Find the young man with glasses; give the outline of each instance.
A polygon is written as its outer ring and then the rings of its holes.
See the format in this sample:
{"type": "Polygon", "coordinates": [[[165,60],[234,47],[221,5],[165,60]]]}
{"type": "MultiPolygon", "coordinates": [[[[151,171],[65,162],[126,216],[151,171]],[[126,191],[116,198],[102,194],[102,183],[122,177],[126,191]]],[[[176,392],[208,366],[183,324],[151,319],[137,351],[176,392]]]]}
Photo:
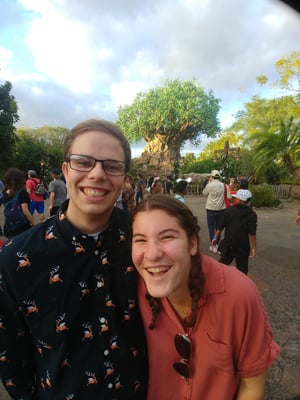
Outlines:
{"type": "Polygon", "coordinates": [[[74,127],[65,139],[62,169],[66,180],[69,197],[56,215],[5,244],[0,255],[1,276],[0,305],[1,324],[0,335],[0,346],[2,357],[6,362],[1,363],[1,378],[12,399],[54,399],[103,400],[119,399],[130,400],[146,398],[147,362],[145,355],[144,333],[137,305],[136,292],[137,275],[132,265],[130,250],[130,229],[127,214],[114,206],[129,170],[131,155],[129,143],[116,125],[104,120],[87,120],[74,127]]]}
{"type": "Polygon", "coordinates": [[[279,351],[279,346],[274,342],[269,322],[257,288],[251,280],[234,268],[230,268],[200,253],[198,232],[200,228],[196,218],[186,205],[170,196],[160,195],[149,195],[136,206],[133,215],[132,240],[132,253],[134,264],[141,276],[139,283],[139,303],[146,331],[149,361],[149,387],[147,400],[172,400],[176,399],[205,400],[263,400],[266,373],[279,351]]]}

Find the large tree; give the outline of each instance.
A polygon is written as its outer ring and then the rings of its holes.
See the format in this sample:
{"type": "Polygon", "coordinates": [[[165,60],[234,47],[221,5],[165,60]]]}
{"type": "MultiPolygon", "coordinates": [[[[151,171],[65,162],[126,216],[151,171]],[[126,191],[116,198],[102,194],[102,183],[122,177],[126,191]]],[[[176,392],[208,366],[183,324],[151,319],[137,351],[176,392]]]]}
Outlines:
{"type": "Polygon", "coordinates": [[[10,164],[12,159],[13,151],[13,147],[15,143],[16,138],[15,131],[15,123],[19,120],[17,104],[14,97],[10,93],[12,89],[12,86],[10,82],[6,81],[3,85],[0,85],[0,171],[4,171],[10,164]]]}
{"type": "Polygon", "coordinates": [[[180,156],[180,151],[184,143],[189,140],[196,145],[200,143],[202,134],[208,137],[215,137],[220,130],[217,116],[220,108],[219,101],[210,90],[207,94],[202,86],[194,80],[190,81],[166,80],[163,86],[152,89],[145,93],[139,93],[136,97],[131,105],[120,107],[118,111],[118,123],[121,127],[128,138],[132,142],[136,142],[143,138],[146,142],[144,156],[155,154],[162,161],[178,160],[180,156]]]}

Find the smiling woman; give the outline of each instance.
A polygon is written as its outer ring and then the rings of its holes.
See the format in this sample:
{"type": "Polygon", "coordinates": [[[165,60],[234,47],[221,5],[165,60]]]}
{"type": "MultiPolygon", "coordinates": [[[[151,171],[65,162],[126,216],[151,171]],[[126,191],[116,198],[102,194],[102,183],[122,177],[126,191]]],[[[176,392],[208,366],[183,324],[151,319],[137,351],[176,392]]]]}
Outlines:
{"type": "Polygon", "coordinates": [[[196,218],[187,206],[170,196],[164,195],[149,195],[134,209],[132,231],[132,255],[134,263],[141,277],[139,283],[139,302],[146,333],[149,357],[150,379],[147,400],[170,400],[187,398],[193,400],[206,400],[263,399],[266,373],[279,351],[279,347],[273,340],[269,322],[257,288],[251,280],[237,270],[223,265],[199,252],[199,226],[196,218]]]}

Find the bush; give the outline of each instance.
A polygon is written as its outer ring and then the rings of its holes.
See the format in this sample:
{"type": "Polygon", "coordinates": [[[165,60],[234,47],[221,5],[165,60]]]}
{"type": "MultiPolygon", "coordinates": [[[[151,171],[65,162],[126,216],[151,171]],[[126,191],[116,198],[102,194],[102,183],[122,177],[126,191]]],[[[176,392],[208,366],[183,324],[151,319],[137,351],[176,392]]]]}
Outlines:
{"type": "Polygon", "coordinates": [[[281,203],[279,199],[275,196],[272,190],[271,186],[265,184],[263,185],[253,186],[249,189],[252,193],[252,203],[254,207],[278,207],[281,203]]]}

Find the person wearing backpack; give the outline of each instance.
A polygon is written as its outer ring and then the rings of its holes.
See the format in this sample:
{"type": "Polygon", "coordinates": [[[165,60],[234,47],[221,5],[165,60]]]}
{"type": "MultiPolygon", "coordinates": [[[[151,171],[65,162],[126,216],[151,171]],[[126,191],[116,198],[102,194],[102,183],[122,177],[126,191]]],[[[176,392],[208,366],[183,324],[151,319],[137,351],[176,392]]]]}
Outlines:
{"type": "Polygon", "coordinates": [[[35,211],[36,210],[39,215],[41,221],[45,220],[44,207],[44,197],[45,191],[41,194],[37,194],[39,187],[37,186],[44,183],[39,179],[35,170],[29,170],[27,173],[28,178],[26,181],[26,189],[28,193],[30,198],[30,202],[29,209],[31,214],[33,215],[35,211]]]}
{"type": "Polygon", "coordinates": [[[3,193],[4,215],[5,216],[4,223],[4,235],[9,238],[22,232],[34,225],[34,219],[29,210],[29,205],[30,201],[29,196],[24,186],[24,175],[22,171],[16,168],[9,168],[5,174],[4,178],[5,186],[3,193]]]}
{"type": "Polygon", "coordinates": [[[51,173],[52,181],[50,181],[49,186],[49,210],[50,216],[51,216],[55,215],[58,210],[63,203],[67,198],[67,192],[66,183],[62,180],[60,179],[61,173],[62,172],[58,169],[53,169],[51,173]]]}

